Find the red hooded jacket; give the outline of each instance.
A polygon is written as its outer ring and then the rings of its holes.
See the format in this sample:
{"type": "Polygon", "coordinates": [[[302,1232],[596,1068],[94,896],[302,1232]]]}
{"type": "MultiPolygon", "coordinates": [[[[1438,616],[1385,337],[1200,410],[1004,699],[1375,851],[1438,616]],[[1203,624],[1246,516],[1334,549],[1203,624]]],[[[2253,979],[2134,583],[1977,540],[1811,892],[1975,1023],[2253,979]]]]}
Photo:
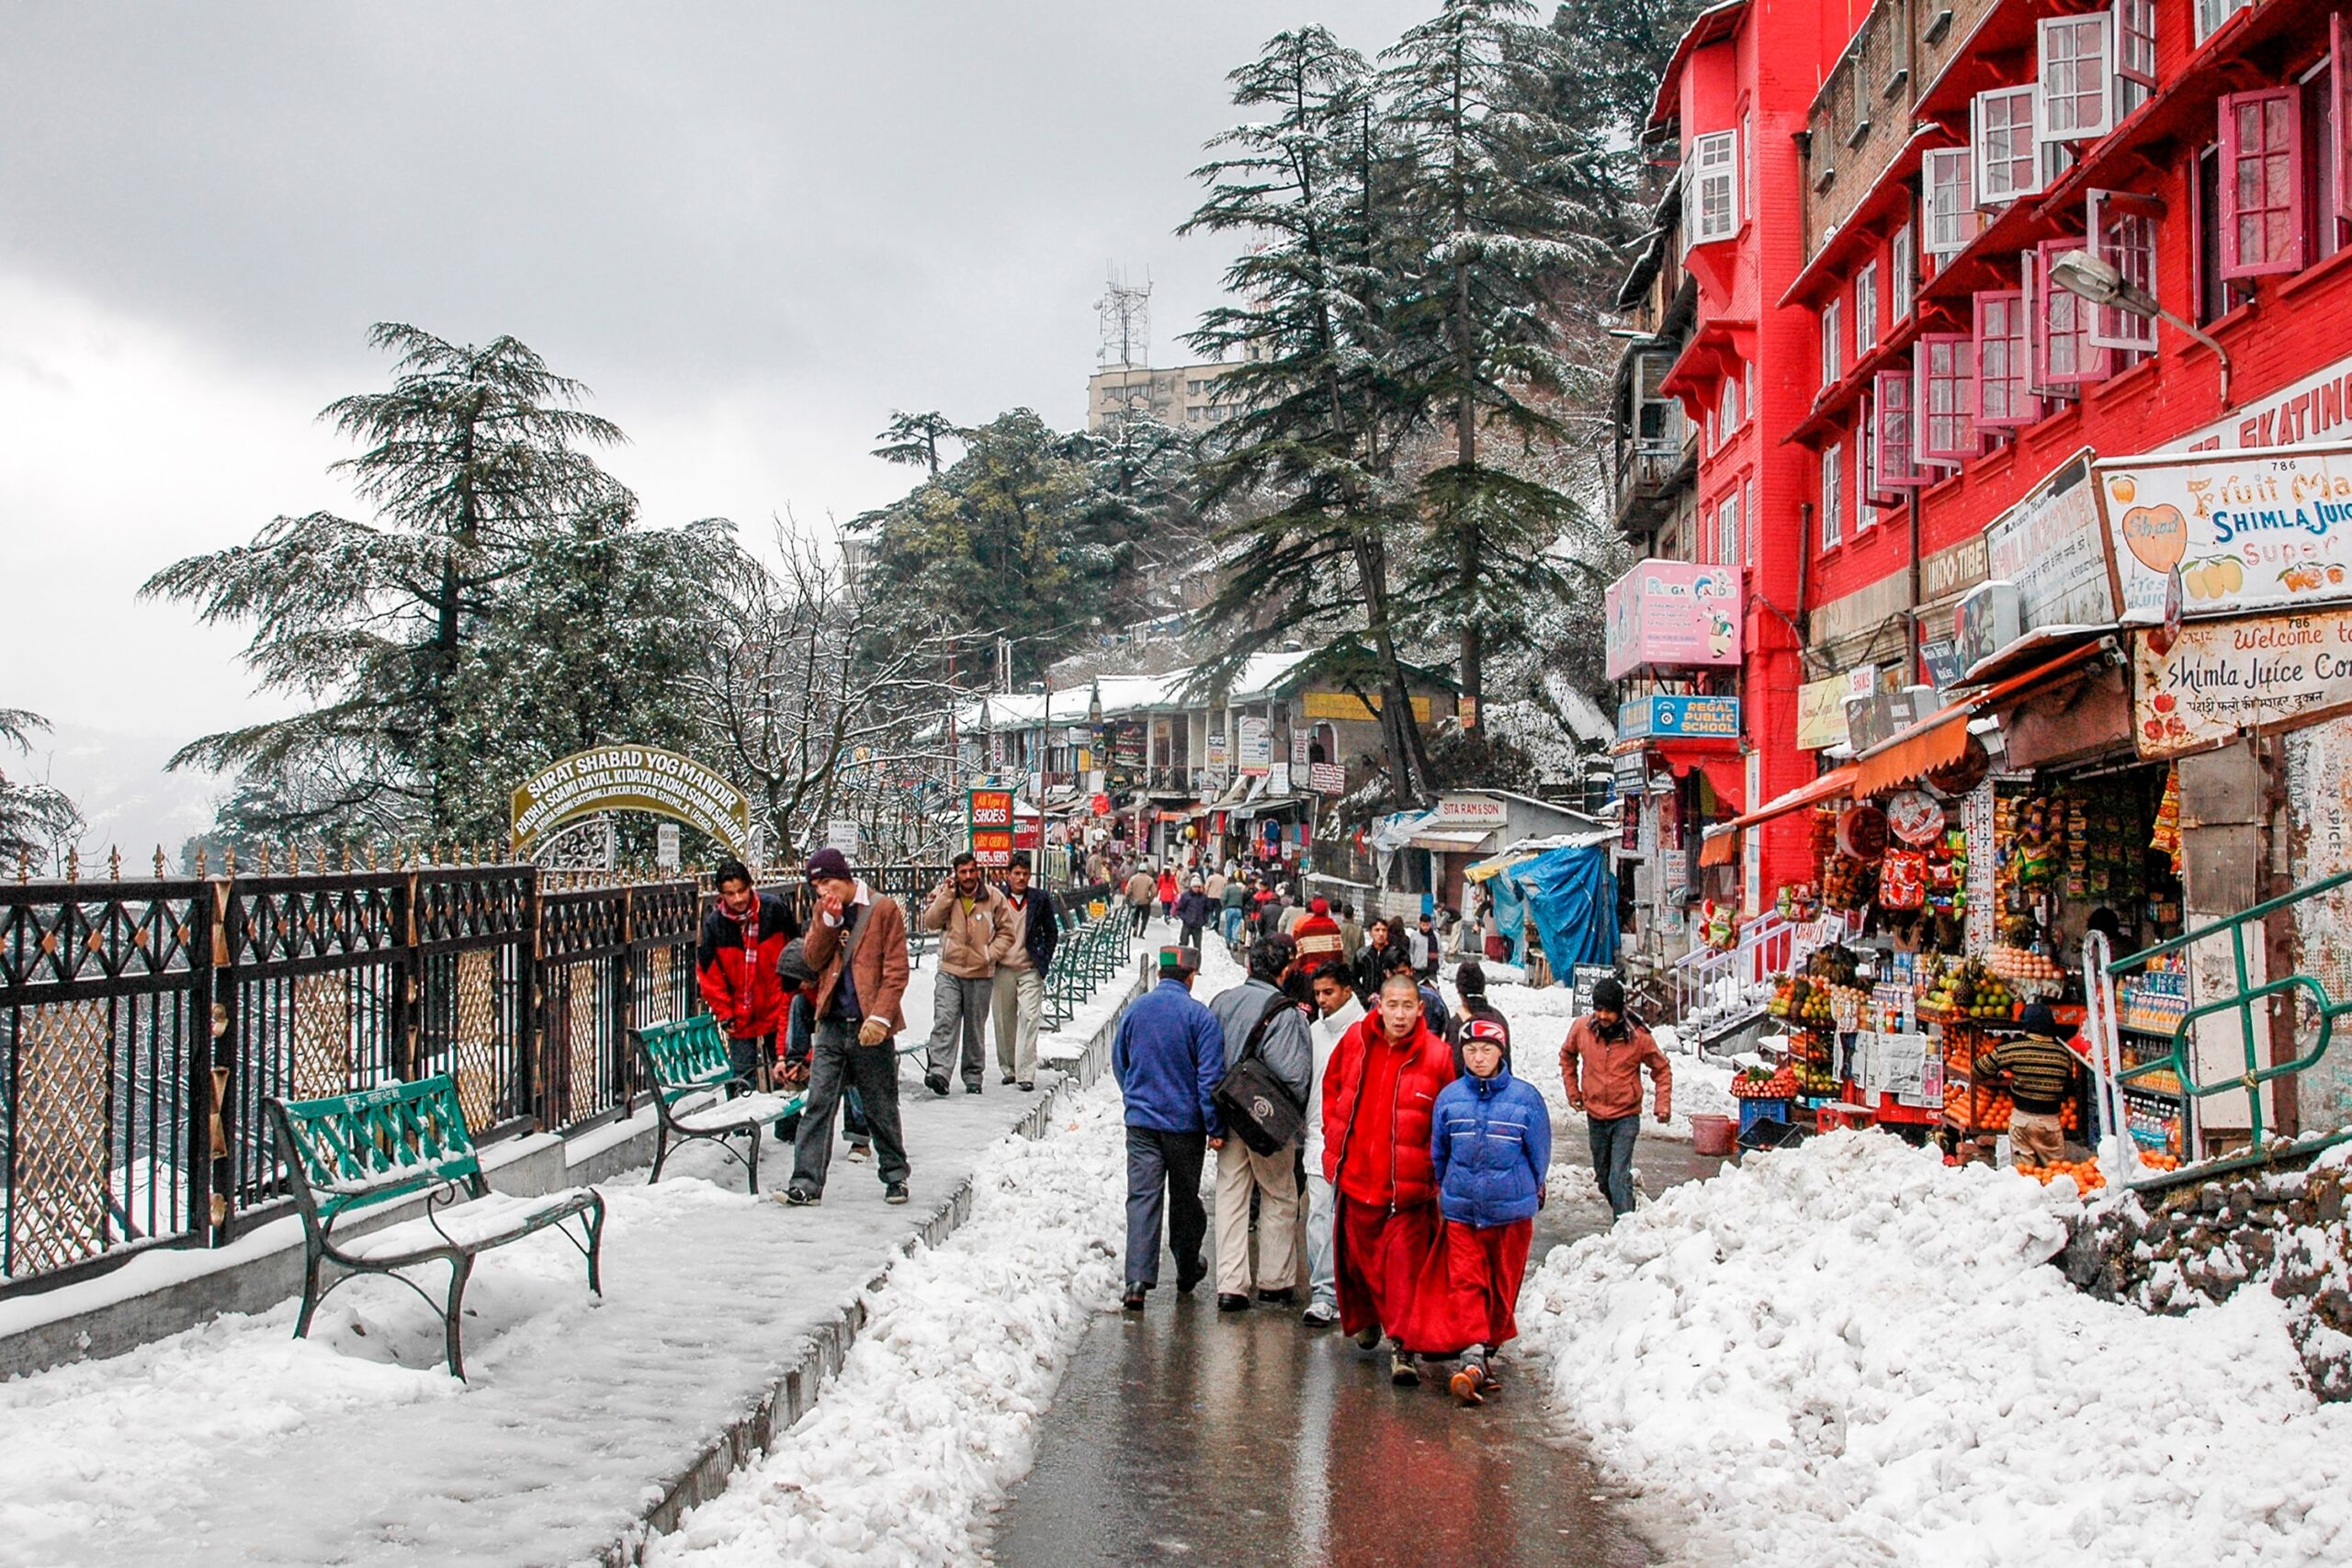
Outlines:
{"type": "Polygon", "coordinates": [[[762,892],[748,918],[740,921],[715,902],[706,915],[696,953],[698,988],[710,1011],[732,1038],[753,1038],[779,1032],[786,1027],[789,996],[777,973],[777,962],[787,943],[801,934],[798,921],[781,897],[762,892]]]}
{"type": "Polygon", "coordinates": [[[1450,1046],[1423,1022],[1407,1046],[1385,1126],[1355,1126],[1358,1111],[1367,1098],[1367,1065],[1374,1054],[1389,1052],[1378,1012],[1374,1012],[1351,1028],[1335,1047],[1324,1075],[1322,1113],[1324,1178],[1337,1187],[1355,1140],[1377,1136],[1387,1140],[1392,1207],[1400,1209],[1435,1201],[1437,1190],[1431,1151],[1432,1112],[1437,1094],[1457,1076],[1450,1046]]]}

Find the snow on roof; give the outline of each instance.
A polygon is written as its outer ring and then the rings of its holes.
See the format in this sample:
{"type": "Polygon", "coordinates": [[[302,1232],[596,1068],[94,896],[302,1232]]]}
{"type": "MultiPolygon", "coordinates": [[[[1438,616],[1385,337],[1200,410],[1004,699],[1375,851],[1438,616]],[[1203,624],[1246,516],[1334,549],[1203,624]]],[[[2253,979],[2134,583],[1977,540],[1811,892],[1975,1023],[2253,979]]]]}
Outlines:
{"type": "Polygon", "coordinates": [[[1316,656],[1317,649],[1286,649],[1250,655],[1235,676],[1230,690],[1230,700],[1241,701],[1261,699],[1303,664],[1316,656]]]}

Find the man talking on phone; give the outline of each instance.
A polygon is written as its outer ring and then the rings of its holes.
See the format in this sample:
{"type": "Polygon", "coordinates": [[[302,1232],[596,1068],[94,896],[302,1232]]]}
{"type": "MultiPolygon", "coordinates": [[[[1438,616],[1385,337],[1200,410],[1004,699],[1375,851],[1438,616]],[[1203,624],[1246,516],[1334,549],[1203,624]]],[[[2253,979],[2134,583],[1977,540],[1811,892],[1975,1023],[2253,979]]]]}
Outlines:
{"type": "Polygon", "coordinates": [[[908,1202],[910,1172],[901,1129],[895,1035],[906,1026],[900,1004],[909,980],[910,964],[905,916],[899,904],[854,875],[841,851],[829,847],[810,856],[807,872],[817,903],[803,946],[808,964],[818,975],[809,1084],[796,1141],[795,1171],[783,1200],[801,1207],[821,1201],[833,1139],[834,1113],[845,1083],[859,1091],[887,1202],[908,1202]]]}

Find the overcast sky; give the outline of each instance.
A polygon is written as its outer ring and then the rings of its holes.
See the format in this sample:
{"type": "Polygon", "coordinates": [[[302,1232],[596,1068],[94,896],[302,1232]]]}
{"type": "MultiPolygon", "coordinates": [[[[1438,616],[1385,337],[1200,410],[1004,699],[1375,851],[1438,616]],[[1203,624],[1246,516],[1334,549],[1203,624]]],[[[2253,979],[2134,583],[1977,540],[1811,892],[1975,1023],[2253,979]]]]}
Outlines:
{"type": "Polygon", "coordinates": [[[74,5],[0,0],[0,623],[12,634],[0,701],[78,726],[179,739],[282,710],[249,692],[233,631],[197,628],[185,606],[134,603],[137,583],[174,558],[241,542],[272,514],[353,505],[323,468],[346,452],[313,419],[330,398],[385,383],[385,363],[363,344],[369,322],[399,319],[456,341],[512,333],[590,387],[632,443],[607,458],[656,523],[726,514],[756,533],[773,513],[845,517],[903,491],[908,476],[865,455],[893,407],[975,420],[1024,403],[1064,428],[1080,421],[1106,265],[1151,276],[1157,359],[1214,296],[1225,248],[1170,232],[1193,206],[1201,143],[1233,117],[1223,75],[1279,28],[1321,18],[1370,51],[1432,7],[1428,0],[1324,0],[1302,8],[1258,0],[831,0],[825,4],[74,5]]]}

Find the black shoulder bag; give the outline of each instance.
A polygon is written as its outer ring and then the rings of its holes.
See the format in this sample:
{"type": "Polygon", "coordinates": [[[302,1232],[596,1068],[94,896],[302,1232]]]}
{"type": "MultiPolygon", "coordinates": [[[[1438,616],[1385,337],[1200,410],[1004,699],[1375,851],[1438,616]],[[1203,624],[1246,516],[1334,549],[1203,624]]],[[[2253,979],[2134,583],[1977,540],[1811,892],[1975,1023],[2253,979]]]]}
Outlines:
{"type": "Polygon", "coordinates": [[[1279,996],[1270,1001],[1245,1042],[1243,1052],[1215,1089],[1213,1098],[1229,1135],[1238,1135],[1248,1147],[1261,1156],[1272,1156],[1299,1137],[1304,1126],[1305,1110],[1259,1055],[1260,1043],[1272,1021],[1296,1005],[1279,996]]]}

